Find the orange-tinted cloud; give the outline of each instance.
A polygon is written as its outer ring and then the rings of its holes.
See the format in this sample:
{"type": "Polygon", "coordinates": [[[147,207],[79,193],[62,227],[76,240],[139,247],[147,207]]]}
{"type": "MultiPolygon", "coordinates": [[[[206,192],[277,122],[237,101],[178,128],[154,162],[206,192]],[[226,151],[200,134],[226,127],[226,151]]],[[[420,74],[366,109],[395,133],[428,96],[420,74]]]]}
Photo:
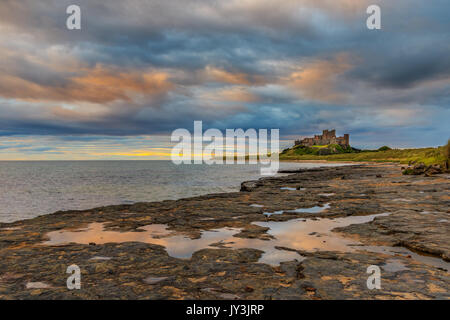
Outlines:
{"type": "Polygon", "coordinates": [[[231,84],[242,85],[258,85],[262,84],[266,82],[264,77],[257,75],[253,75],[247,74],[240,72],[233,73],[225,70],[210,66],[205,67],[205,74],[207,79],[213,81],[231,84]]]}
{"type": "Polygon", "coordinates": [[[133,150],[127,151],[127,150],[119,152],[101,152],[103,153],[95,152],[91,153],[92,155],[101,156],[113,156],[134,157],[153,157],[155,156],[169,158],[171,155],[171,149],[169,148],[153,148],[156,150],[133,150]]]}
{"type": "Polygon", "coordinates": [[[133,94],[157,95],[167,93],[173,86],[168,79],[169,75],[165,72],[149,71],[125,70],[112,70],[102,66],[97,66],[94,68],[80,70],[80,74],[69,78],[66,83],[59,86],[40,84],[26,80],[12,74],[6,74],[0,75],[0,96],[4,98],[39,101],[60,101],[69,102],[80,101],[96,103],[105,103],[117,100],[130,101],[133,94]]]}
{"type": "Polygon", "coordinates": [[[338,0],[340,1],[332,0],[303,0],[299,1],[302,5],[318,8],[330,13],[331,14],[336,14],[336,13],[345,15],[349,14],[353,14],[363,12],[365,12],[365,9],[371,4],[373,4],[373,1],[365,0],[338,0]]]}
{"type": "Polygon", "coordinates": [[[219,97],[224,100],[234,102],[254,102],[259,100],[258,97],[244,88],[240,87],[232,87],[234,88],[225,89],[219,92],[219,97]]]}
{"type": "Polygon", "coordinates": [[[337,86],[339,76],[343,74],[347,71],[352,68],[348,54],[340,54],[328,60],[314,60],[307,63],[298,68],[299,69],[291,73],[287,80],[289,86],[296,90],[302,98],[323,102],[332,103],[342,102],[346,97],[344,93],[338,91],[337,86]]]}
{"type": "Polygon", "coordinates": [[[257,96],[250,92],[249,92],[247,88],[242,86],[233,86],[231,87],[227,87],[223,89],[216,91],[208,92],[202,95],[200,98],[206,100],[218,102],[235,102],[239,103],[244,102],[254,102],[259,100],[257,96]]]}

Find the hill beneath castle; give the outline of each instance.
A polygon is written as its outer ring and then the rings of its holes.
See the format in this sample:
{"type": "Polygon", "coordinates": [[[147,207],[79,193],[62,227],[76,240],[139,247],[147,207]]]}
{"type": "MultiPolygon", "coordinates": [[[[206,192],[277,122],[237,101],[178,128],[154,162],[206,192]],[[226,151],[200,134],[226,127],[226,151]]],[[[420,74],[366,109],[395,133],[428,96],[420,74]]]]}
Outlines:
{"type": "Polygon", "coordinates": [[[308,155],[323,156],[337,154],[343,154],[360,152],[361,151],[350,146],[345,146],[337,144],[330,144],[328,145],[315,145],[311,146],[295,145],[294,147],[287,149],[282,152],[280,156],[297,156],[308,155]]]}
{"type": "Polygon", "coordinates": [[[449,152],[450,148],[449,144],[443,147],[431,148],[403,149],[392,149],[386,146],[380,148],[376,150],[361,150],[353,148],[350,146],[344,146],[334,144],[330,145],[324,145],[306,146],[296,145],[281,152],[279,158],[286,161],[291,160],[309,160],[342,161],[367,162],[392,162],[404,164],[423,164],[427,166],[434,165],[439,165],[443,168],[448,168],[449,161],[449,152]]]}

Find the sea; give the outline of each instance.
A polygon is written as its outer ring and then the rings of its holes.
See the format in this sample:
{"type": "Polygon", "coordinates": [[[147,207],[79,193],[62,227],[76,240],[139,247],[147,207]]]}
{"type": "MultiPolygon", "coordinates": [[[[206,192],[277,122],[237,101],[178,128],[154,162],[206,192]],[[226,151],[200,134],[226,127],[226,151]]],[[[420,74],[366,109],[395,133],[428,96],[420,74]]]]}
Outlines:
{"type": "MultiPolygon", "coordinates": [[[[188,164],[176,165],[170,161],[0,161],[0,222],[13,222],[19,220],[28,219],[62,210],[80,210],[109,205],[124,204],[178,199],[206,194],[239,191],[241,182],[260,178],[260,166],[249,164],[210,165],[204,164],[188,164]]],[[[338,164],[312,163],[302,163],[280,162],[280,169],[313,168],[327,166],[335,166],[338,164]]]]}

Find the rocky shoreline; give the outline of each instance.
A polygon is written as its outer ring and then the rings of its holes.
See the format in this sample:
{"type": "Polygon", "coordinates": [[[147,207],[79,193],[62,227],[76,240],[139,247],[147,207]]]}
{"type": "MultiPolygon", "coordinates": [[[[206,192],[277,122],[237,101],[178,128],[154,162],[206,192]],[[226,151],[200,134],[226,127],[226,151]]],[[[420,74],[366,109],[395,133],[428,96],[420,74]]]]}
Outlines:
{"type": "MultiPolygon", "coordinates": [[[[240,192],[208,195],[177,200],[102,207],[89,210],[58,212],[28,220],[0,224],[0,299],[450,299],[450,280],[448,267],[450,259],[450,174],[445,174],[428,177],[402,175],[400,166],[391,164],[364,164],[360,165],[321,168],[286,172],[286,176],[267,178],[242,183],[240,192]],[[128,236],[139,239],[136,235],[147,236],[151,225],[163,225],[171,236],[181,237],[180,246],[189,246],[191,241],[205,239],[205,232],[229,229],[234,231],[233,240],[269,243],[275,238],[264,224],[291,221],[336,221],[340,219],[373,215],[378,215],[372,221],[340,227],[333,232],[362,245],[360,249],[345,251],[299,249],[300,245],[276,247],[277,252],[295,252],[299,258],[273,265],[259,262],[265,250],[244,246],[233,248],[234,241],[211,243],[206,247],[192,252],[192,256],[182,258],[169,254],[164,245],[158,244],[165,241],[167,234],[153,236],[156,242],[126,240],[116,243],[99,240],[73,243],[52,243],[52,235],[63,237],[68,234],[78,239],[94,224],[103,226],[100,233],[128,236]],[[77,264],[81,270],[81,290],[67,290],[67,266],[77,264]],[[366,268],[371,265],[381,266],[381,289],[369,290],[366,284],[368,276],[366,268]],[[381,250],[384,248],[399,248],[399,254],[381,250]],[[439,264],[427,263],[427,257],[439,264]],[[308,208],[320,208],[314,212],[308,208]]],[[[317,231],[318,238],[324,235],[317,231]]]]}

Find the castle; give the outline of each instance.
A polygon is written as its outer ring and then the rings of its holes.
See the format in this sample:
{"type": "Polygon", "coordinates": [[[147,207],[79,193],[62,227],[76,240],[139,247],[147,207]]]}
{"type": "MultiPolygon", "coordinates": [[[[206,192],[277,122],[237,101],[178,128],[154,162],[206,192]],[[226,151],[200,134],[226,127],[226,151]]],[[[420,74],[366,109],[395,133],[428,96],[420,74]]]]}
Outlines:
{"type": "Polygon", "coordinates": [[[350,146],[349,141],[349,134],[344,134],[344,136],[342,137],[336,137],[336,130],[323,130],[323,131],[322,135],[316,135],[312,138],[305,138],[301,140],[297,140],[295,141],[295,145],[307,146],[308,147],[316,145],[323,145],[338,144],[342,146],[350,146]]]}

